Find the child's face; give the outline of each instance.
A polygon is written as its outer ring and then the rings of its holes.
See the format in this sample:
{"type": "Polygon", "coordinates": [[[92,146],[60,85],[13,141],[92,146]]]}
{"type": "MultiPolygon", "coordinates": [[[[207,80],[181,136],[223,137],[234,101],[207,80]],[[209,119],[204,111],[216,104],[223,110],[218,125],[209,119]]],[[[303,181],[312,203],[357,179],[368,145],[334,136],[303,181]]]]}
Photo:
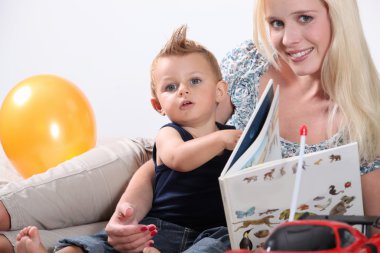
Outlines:
{"type": "Polygon", "coordinates": [[[168,116],[170,120],[184,126],[192,125],[215,119],[215,112],[217,103],[218,81],[209,63],[204,56],[198,53],[193,53],[183,56],[175,56],[163,57],[158,60],[154,72],[154,76],[157,98],[162,110],[159,112],[168,116]]]}

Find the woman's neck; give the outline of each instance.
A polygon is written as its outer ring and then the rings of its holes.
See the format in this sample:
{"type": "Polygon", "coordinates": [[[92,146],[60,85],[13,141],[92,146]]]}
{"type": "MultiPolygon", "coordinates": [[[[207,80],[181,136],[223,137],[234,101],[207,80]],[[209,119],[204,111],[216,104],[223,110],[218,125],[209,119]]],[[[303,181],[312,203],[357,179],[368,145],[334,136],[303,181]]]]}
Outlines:
{"type": "Polygon", "coordinates": [[[322,89],[322,85],[320,75],[297,76],[286,63],[279,61],[280,68],[279,70],[274,67],[270,65],[267,70],[260,80],[259,95],[260,98],[269,80],[269,79],[273,79],[273,82],[276,89],[279,84],[281,87],[281,92],[289,92],[289,95],[298,100],[300,99],[302,100],[306,99],[307,100],[328,100],[328,98],[322,89]]]}
{"type": "Polygon", "coordinates": [[[281,83],[281,90],[289,89],[289,90],[296,98],[300,99],[313,100],[317,99],[318,100],[328,100],[328,98],[324,92],[322,86],[322,84],[320,72],[312,75],[299,76],[295,74],[289,66],[284,62],[280,60],[280,70],[276,72],[278,72],[279,79],[281,80],[280,85],[281,83]]]}
{"type": "Polygon", "coordinates": [[[330,134],[326,130],[326,126],[329,125],[329,109],[332,103],[323,91],[320,78],[313,76],[298,76],[285,64],[281,64],[280,71],[270,66],[260,82],[260,95],[265,87],[268,80],[273,79],[274,83],[279,85],[280,89],[280,103],[279,107],[280,133],[281,137],[292,142],[299,142],[299,127],[305,123],[310,130],[307,141],[308,144],[314,144],[319,143],[328,139],[336,132],[337,128],[334,128],[330,134]]]}

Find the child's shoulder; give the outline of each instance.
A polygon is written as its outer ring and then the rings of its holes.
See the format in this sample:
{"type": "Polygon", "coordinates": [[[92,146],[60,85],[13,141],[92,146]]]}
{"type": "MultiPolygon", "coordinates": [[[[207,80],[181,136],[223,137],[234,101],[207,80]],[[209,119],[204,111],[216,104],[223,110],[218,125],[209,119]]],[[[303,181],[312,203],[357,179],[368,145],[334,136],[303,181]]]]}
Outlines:
{"type": "Polygon", "coordinates": [[[171,122],[162,126],[158,132],[156,137],[156,141],[158,138],[165,141],[165,138],[176,137],[178,137],[179,136],[175,134],[178,133],[183,140],[188,140],[193,138],[193,136],[186,130],[183,127],[176,123],[172,122],[171,122]]]}

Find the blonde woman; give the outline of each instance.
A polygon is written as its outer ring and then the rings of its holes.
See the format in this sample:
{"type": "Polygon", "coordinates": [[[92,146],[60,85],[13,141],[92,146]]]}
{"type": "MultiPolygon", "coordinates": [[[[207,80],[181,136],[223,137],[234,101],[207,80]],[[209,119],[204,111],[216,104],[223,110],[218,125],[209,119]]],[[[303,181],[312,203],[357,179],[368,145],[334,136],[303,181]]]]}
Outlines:
{"type": "MultiPolygon", "coordinates": [[[[380,82],[378,73],[371,58],[363,33],[356,0],[330,0],[326,1],[318,0],[301,1],[297,0],[257,0],[255,4],[254,33],[254,42],[248,40],[227,54],[221,65],[224,78],[228,83],[230,99],[225,100],[219,107],[219,120],[235,126],[240,129],[244,128],[257,103],[259,97],[269,79],[273,79],[275,84],[281,85],[279,112],[280,132],[283,158],[296,155],[299,149],[299,127],[303,124],[308,125],[309,130],[305,152],[310,152],[325,149],[355,141],[358,142],[361,161],[362,184],[365,215],[380,215],[380,185],[380,133],[380,82]]],[[[112,219],[108,225],[108,232],[113,243],[123,245],[121,237],[117,236],[116,219],[112,219]]],[[[145,205],[140,202],[135,209],[137,213],[145,205]]],[[[127,194],[126,200],[132,199],[133,194],[127,194]]],[[[215,250],[206,252],[223,252],[215,250]]],[[[157,252],[152,247],[151,252],[157,252]]]]}
{"type": "MultiPolygon", "coordinates": [[[[227,123],[241,129],[245,127],[246,122],[254,109],[258,98],[269,78],[274,79],[274,83],[281,85],[280,109],[279,114],[281,142],[284,157],[296,155],[298,151],[298,129],[301,124],[307,124],[309,129],[306,152],[310,152],[354,141],[358,141],[360,152],[364,209],[366,215],[380,215],[380,169],[380,127],[380,85],[379,76],[374,66],[363,34],[356,0],[310,0],[306,1],[292,0],[257,0],[254,23],[254,42],[248,40],[227,54],[221,65],[225,80],[229,83],[229,98],[219,105],[218,118],[221,123],[227,123]]],[[[148,233],[139,232],[143,226],[137,223],[148,213],[152,200],[152,178],[154,174],[153,163],[150,161],[139,169],[130,182],[106,228],[109,243],[121,252],[140,252],[147,246],[152,237],[148,233]],[[131,211],[124,213],[120,206],[131,205],[131,211]]],[[[153,248],[146,248],[145,252],[156,250],[153,248]]],[[[214,249],[206,252],[223,252],[214,249]]]]}

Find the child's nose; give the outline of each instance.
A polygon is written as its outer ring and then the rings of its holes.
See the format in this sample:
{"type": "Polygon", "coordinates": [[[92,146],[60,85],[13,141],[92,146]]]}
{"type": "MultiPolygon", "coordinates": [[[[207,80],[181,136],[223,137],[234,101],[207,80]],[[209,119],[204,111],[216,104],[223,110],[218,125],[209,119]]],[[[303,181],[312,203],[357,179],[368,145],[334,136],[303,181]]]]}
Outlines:
{"type": "Polygon", "coordinates": [[[180,85],[179,91],[179,95],[182,96],[186,94],[189,94],[189,90],[187,86],[185,85],[180,85]]]}

